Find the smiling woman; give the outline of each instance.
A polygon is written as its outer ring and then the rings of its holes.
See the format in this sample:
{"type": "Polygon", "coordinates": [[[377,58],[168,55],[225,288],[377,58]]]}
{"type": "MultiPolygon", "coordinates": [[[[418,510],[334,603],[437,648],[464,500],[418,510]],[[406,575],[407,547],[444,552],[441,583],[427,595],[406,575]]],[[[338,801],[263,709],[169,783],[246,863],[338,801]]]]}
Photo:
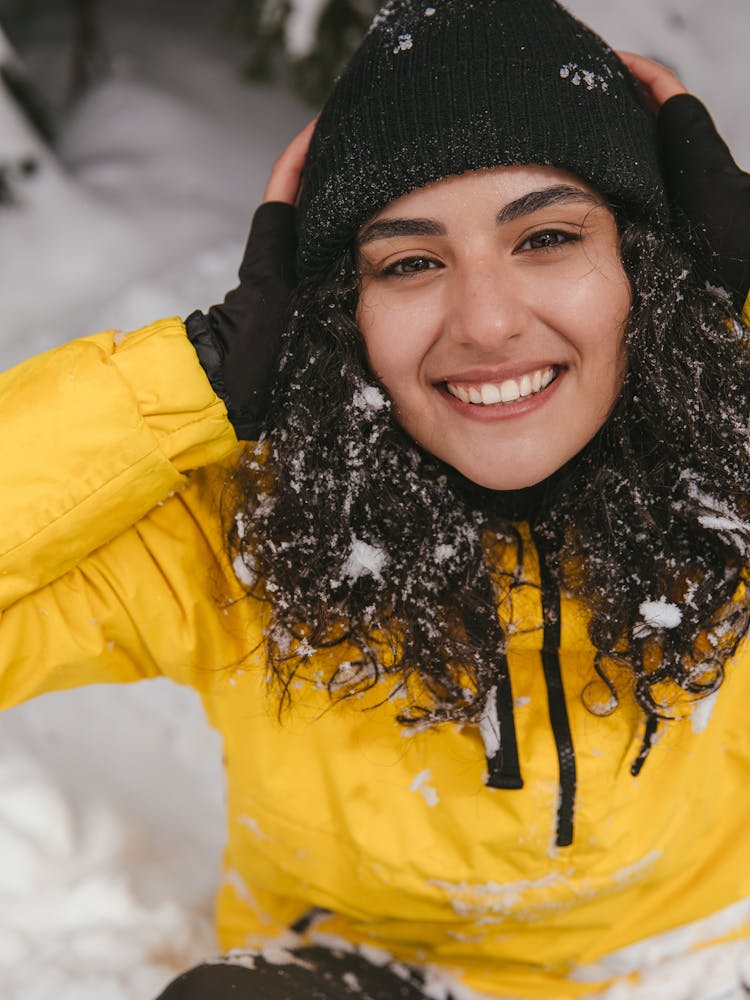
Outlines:
{"type": "MultiPolygon", "coordinates": [[[[224,739],[228,784],[227,875],[218,900],[219,935],[228,958],[185,974],[166,989],[165,1000],[360,996],[365,1000],[612,997],[647,974],[653,958],[750,938],[748,741],[750,582],[750,341],[736,304],[747,262],[723,225],[705,226],[731,265],[729,293],[706,281],[715,265],[672,217],[661,175],[653,114],[623,61],[554,0],[388,0],[313,127],[299,204],[299,275],[262,440],[234,453],[235,436],[255,427],[274,357],[267,343],[238,335],[246,311],[263,330],[290,281],[288,203],[282,237],[265,210],[256,221],[237,294],[207,317],[161,322],[125,337],[106,333],[29,362],[3,383],[3,426],[25,496],[10,509],[0,578],[4,704],[56,687],[164,674],[197,689],[224,739]]],[[[298,194],[304,134],[282,155],[268,189],[291,204],[298,194]]],[[[652,93],[690,98],[668,72],[647,64],[652,93]]],[[[722,151],[710,189],[744,177],[722,151]]],[[[724,978],[700,993],[700,1000],[729,996],[724,978]]],[[[736,958],[729,988],[743,991],[741,962],[736,958]]]]}

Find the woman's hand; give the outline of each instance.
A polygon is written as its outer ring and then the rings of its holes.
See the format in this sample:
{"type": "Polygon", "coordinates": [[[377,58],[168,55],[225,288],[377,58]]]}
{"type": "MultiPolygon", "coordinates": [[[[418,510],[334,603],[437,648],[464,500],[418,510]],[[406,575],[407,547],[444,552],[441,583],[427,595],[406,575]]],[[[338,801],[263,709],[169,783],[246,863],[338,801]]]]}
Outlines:
{"type": "Polygon", "coordinates": [[[619,56],[642,85],[657,116],[663,171],[668,194],[673,207],[689,222],[697,247],[708,264],[707,275],[713,283],[725,287],[738,307],[742,307],[750,289],[750,176],[738,167],[703,104],[687,91],[675,74],[660,64],[630,52],[618,52],[619,56]]]}
{"type": "Polygon", "coordinates": [[[305,160],[317,120],[317,116],[292,140],[275,162],[263,197],[263,203],[278,202],[294,205],[298,203],[305,160]]]}
{"type": "Polygon", "coordinates": [[[296,284],[296,205],[301,187],[305,158],[315,124],[315,120],[294,138],[274,164],[261,205],[255,213],[239,272],[240,285],[225,296],[223,303],[211,307],[206,315],[197,310],[186,319],[188,335],[216,393],[224,400],[231,421],[240,440],[257,440],[266,413],[269,394],[291,293],[296,284]]]}
{"type": "Polygon", "coordinates": [[[688,94],[687,89],[671,70],[659,63],[637,54],[626,51],[619,51],[616,53],[644,88],[647,98],[656,114],[663,104],[671,98],[680,94],[688,94]]]}

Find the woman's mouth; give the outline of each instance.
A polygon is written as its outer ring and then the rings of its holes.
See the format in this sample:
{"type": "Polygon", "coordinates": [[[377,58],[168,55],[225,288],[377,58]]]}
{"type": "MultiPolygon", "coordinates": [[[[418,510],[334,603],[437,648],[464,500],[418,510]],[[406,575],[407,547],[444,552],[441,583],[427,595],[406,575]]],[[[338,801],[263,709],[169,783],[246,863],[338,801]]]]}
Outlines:
{"type": "Polygon", "coordinates": [[[560,369],[555,366],[547,366],[527,372],[519,377],[506,379],[496,382],[455,382],[447,381],[443,383],[448,393],[462,402],[480,406],[494,406],[512,403],[525,398],[533,396],[543,391],[558,377],[560,369]]]}

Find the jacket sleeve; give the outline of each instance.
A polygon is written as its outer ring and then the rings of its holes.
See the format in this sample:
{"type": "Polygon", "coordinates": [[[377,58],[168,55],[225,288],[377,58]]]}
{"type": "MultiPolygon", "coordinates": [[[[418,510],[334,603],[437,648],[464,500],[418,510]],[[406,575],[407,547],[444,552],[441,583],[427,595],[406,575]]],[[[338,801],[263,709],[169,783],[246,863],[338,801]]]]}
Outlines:
{"type": "Polygon", "coordinates": [[[0,609],[57,578],[184,485],[186,471],[219,460],[234,448],[236,441],[223,404],[210,387],[179,320],[162,321],[123,337],[111,331],[73,342],[30,360],[0,376],[0,609]]]}
{"type": "Polygon", "coordinates": [[[237,586],[223,550],[216,497],[210,497],[210,466],[235,454],[236,440],[223,403],[215,396],[178,319],[159,322],[122,338],[110,332],[79,340],[27,361],[0,378],[0,707],[16,703],[43,691],[99,681],[130,680],[163,672],[192,683],[191,669],[223,667],[237,657],[236,622],[223,619],[213,598],[229,603],[239,595],[224,593],[237,586]]]}

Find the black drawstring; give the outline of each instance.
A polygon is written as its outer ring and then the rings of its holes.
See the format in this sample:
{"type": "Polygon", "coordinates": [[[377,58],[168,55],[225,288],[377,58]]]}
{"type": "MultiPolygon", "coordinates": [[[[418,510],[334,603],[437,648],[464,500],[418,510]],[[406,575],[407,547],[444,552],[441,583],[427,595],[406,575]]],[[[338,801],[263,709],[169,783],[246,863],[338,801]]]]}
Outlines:
{"type": "Polygon", "coordinates": [[[312,925],[318,919],[323,916],[329,915],[332,911],[322,907],[312,907],[301,915],[296,921],[291,924],[289,929],[293,932],[300,935],[304,934],[312,925]]]}
{"type": "Polygon", "coordinates": [[[653,715],[648,715],[646,719],[645,731],[640,751],[636,759],[631,766],[631,775],[636,778],[639,775],[653,744],[658,729],[659,721],[657,717],[653,715]]]}
{"type": "MultiPolygon", "coordinates": [[[[559,801],[557,815],[556,845],[561,847],[569,846],[573,840],[573,823],[577,776],[576,763],[562,679],[559,656],[560,636],[560,604],[559,593],[550,576],[540,551],[539,556],[542,589],[543,645],[541,655],[548,698],[548,710],[557,752],[559,775],[559,801]]],[[[502,657],[495,693],[495,707],[498,727],[499,745],[495,753],[487,756],[488,771],[487,786],[498,789],[519,789],[523,787],[519,761],[512,691],[507,661],[502,657]]]]}
{"type": "Polygon", "coordinates": [[[560,604],[559,591],[552,580],[540,550],[539,559],[542,588],[542,605],[544,624],[542,659],[547,690],[549,714],[557,751],[559,771],[559,799],[557,821],[556,846],[561,847],[569,846],[573,840],[574,809],[577,779],[576,763],[562,679],[559,656],[560,638],[560,604]]]}
{"type": "Polygon", "coordinates": [[[524,786],[520,770],[514,712],[513,697],[507,661],[503,655],[499,670],[495,694],[495,702],[499,734],[499,747],[495,754],[487,757],[488,773],[486,784],[490,787],[498,789],[519,789],[524,786]]]}
{"type": "MultiPolygon", "coordinates": [[[[560,665],[561,615],[559,591],[554,582],[545,563],[542,552],[538,550],[542,597],[543,631],[543,646],[541,654],[548,699],[548,710],[557,752],[559,773],[559,799],[557,815],[556,844],[559,848],[569,846],[573,843],[575,801],[577,784],[577,769],[560,665]]],[[[507,662],[504,656],[500,666],[495,693],[495,704],[499,734],[499,747],[495,753],[487,758],[488,770],[487,786],[498,789],[519,789],[524,786],[520,770],[511,683],[507,662]]],[[[657,716],[649,715],[646,719],[645,731],[640,751],[631,768],[631,775],[638,776],[654,743],[659,724],[657,716]]]]}

